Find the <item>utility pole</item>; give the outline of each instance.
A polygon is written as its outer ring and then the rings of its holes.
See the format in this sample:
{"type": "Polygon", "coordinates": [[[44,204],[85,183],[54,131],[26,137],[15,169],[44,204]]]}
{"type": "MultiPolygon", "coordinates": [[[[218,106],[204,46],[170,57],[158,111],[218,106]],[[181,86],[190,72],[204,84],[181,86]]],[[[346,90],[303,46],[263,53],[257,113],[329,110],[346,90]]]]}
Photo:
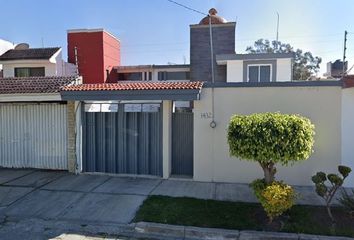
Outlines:
{"type": "Polygon", "coordinates": [[[344,77],[346,73],[345,63],[346,59],[346,54],[347,46],[346,48],[347,42],[347,36],[348,32],[346,30],[344,33],[344,43],[343,58],[343,72],[342,77],[344,77]]]}

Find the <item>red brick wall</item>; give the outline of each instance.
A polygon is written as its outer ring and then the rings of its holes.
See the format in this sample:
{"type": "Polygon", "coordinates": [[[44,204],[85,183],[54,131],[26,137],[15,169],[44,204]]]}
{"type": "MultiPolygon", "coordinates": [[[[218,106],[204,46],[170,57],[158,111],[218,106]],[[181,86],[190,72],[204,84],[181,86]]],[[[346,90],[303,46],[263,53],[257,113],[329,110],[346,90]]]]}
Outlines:
{"type": "MultiPolygon", "coordinates": [[[[120,64],[120,48],[119,41],[104,31],[92,32],[87,32],[83,31],[81,32],[69,32],[67,37],[68,39],[68,62],[75,64],[75,52],[74,48],[77,47],[78,67],[79,73],[83,78],[83,83],[103,83],[107,81],[106,71],[107,67],[111,71],[112,67],[120,64]]],[[[109,83],[115,80],[113,79],[108,79],[109,83]]],[[[109,77],[114,78],[113,72],[109,77]]]]}

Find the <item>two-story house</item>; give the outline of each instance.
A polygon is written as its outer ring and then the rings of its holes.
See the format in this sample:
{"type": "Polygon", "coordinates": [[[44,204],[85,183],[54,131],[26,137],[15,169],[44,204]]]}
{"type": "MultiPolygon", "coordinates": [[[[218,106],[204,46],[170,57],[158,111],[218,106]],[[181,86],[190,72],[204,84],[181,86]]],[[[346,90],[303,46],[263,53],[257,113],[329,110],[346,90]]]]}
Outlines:
{"type": "Polygon", "coordinates": [[[30,77],[53,76],[71,76],[76,75],[76,65],[65,62],[62,59],[62,49],[58,47],[44,48],[29,48],[29,44],[19,44],[13,49],[8,50],[0,56],[0,63],[3,69],[3,78],[12,77],[30,77]]]}

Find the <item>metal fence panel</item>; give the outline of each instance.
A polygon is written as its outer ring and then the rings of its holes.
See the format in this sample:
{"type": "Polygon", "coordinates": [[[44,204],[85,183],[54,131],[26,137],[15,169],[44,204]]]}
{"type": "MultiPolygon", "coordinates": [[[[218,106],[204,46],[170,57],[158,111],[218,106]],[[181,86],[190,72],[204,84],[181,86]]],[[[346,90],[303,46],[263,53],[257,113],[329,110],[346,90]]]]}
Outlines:
{"type": "Polygon", "coordinates": [[[21,168],[61,169],[67,169],[67,108],[65,104],[47,103],[36,104],[20,103],[18,104],[0,104],[0,167],[21,168]]]}
{"type": "Polygon", "coordinates": [[[83,122],[84,127],[83,156],[83,171],[88,172],[100,172],[124,174],[138,174],[162,176],[162,116],[161,112],[124,112],[124,107],[120,106],[117,112],[85,112],[83,122]]]}

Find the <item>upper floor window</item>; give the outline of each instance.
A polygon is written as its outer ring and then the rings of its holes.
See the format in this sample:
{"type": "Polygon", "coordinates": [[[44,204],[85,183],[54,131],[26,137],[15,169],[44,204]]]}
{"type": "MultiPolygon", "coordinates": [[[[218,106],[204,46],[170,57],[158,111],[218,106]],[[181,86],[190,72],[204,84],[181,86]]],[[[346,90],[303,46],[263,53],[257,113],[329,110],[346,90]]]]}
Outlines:
{"type": "Polygon", "coordinates": [[[161,71],[159,72],[158,73],[158,80],[162,81],[171,80],[189,80],[190,78],[190,72],[188,71],[169,72],[165,71],[161,71]]]}
{"type": "Polygon", "coordinates": [[[152,72],[128,72],[124,73],[118,73],[118,81],[124,80],[131,81],[137,81],[152,80],[152,72]]]}
{"type": "Polygon", "coordinates": [[[271,70],[272,66],[269,64],[265,64],[263,65],[248,65],[248,81],[251,82],[270,82],[271,80],[271,70]]]}
{"type": "Polygon", "coordinates": [[[135,81],[141,81],[142,79],[142,72],[130,72],[126,73],[118,73],[118,80],[122,80],[135,81]]]}
{"type": "Polygon", "coordinates": [[[45,76],[45,68],[43,67],[22,67],[20,68],[16,68],[14,69],[14,73],[15,77],[30,77],[45,76]]]}

